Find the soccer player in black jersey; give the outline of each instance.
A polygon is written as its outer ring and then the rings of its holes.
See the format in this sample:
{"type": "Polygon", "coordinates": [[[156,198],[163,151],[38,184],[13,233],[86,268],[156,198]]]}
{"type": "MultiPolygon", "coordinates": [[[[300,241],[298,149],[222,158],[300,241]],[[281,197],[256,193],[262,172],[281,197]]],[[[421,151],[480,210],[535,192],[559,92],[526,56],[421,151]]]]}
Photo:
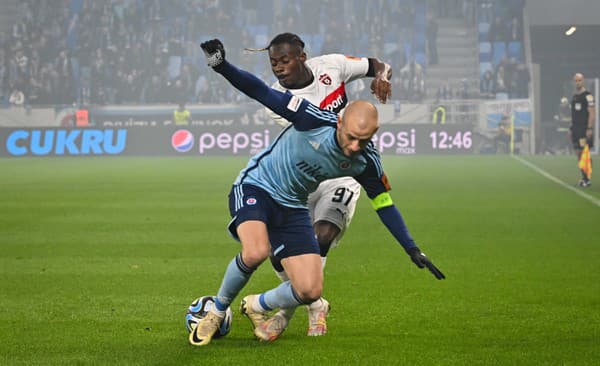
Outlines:
{"type": "MultiPolygon", "coordinates": [[[[593,146],[593,131],[595,115],[595,102],[594,97],[585,87],[585,81],[584,77],[580,72],[574,75],[575,92],[571,102],[571,110],[572,120],[570,128],[570,134],[574,150],[579,160],[586,143],[591,149],[593,146]]],[[[591,186],[591,180],[583,170],[581,170],[582,177],[577,186],[586,187],[591,186]]]]}

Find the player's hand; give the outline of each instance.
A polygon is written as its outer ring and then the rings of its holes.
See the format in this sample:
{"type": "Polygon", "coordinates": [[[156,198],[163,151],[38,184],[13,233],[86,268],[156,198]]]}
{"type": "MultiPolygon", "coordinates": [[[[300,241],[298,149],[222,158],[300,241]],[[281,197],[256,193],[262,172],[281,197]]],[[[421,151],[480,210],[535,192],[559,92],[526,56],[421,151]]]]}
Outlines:
{"type": "Polygon", "coordinates": [[[407,251],[410,256],[412,261],[420,268],[428,267],[426,268],[439,280],[445,279],[445,276],[429,259],[418,247],[414,247],[407,251]]]}
{"type": "Polygon", "coordinates": [[[211,67],[215,67],[222,63],[225,59],[225,51],[224,47],[222,43],[219,39],[214,39],[201,43],[200,46],[204,52],[207,59],[207,64],[211,67]]]}
{"type": "Polygon", "coordinates": [[[383,72],[379,73],[373,80],[370,87],[371,89],[371,93],[374,94],[378,101],[382,103],[386,103],[387,99],[391,97],[391,91],[392,89],[390,79],[391,81],[392,72],[391,67],[387,64],[385,64],[385,68],[383,72]]]}
{"type": "Polygon", "coordinates": [[[586,131],[586,136],[589,140],[590,139],[593,137],[593,129],[589,128],[586,131]]]}

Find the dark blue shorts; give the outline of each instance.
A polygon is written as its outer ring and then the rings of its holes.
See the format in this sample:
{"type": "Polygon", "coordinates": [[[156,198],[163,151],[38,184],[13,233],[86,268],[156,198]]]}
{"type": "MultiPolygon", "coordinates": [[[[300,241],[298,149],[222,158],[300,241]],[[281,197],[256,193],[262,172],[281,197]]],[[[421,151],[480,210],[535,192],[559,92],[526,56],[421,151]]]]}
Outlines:
{"type": "Polygon", "coordinates": [[[267,226],[268,233],[271,246],[271,254],[281,259],[292,256],[311,253],[320,254],[319,248],[310,217],[308,209],[292,208],[284,206],[273,200],[267,192],[255,186],[244,184],[233,186],[229,196],[229,207],[232,218],[228,228],[233,237],[239,240],[237,233],[237,226],[246,221],[255,220],[264,222],[267,226]]]}

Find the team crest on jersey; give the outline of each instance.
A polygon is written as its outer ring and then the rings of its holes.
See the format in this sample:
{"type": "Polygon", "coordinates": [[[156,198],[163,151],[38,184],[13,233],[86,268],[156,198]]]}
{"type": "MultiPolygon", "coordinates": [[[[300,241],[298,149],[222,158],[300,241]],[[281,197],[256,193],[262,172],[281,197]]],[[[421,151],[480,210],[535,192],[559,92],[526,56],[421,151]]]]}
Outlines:
{"type": "Polygon", "coordinates": [[[339,166],[340,168],[345,170],[350,168],[351,164],[350,161],[343,161],[339,163],[339,166]]]}
{"type": "Polygon", "coordinates": [[[325,85],[329,86],[330,85],[332,84],[332,80],[331,77],[327,74],[323,74],[319,76],[319,81],[325,85]]]}
{"type": "Polygon", "coordinates": [[[252,197],[250,197],[246,200],[246,204],[249,205],[255,205],[257,202],[256,198],[252,197]]]}

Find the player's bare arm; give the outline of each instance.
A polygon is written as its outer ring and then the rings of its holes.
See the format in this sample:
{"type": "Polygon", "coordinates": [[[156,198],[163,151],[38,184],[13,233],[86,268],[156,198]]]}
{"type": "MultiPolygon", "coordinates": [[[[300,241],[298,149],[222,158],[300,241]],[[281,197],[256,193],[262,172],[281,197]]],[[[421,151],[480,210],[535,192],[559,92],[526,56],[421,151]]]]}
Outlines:
{"type": "Polygon", "coordinates": [[[589,115],[588,120],[588,124],[586,132],[586,137],[590,139],[593,137],[593,131],[595,115],[595,106],[589,106],[588,109],[589,115]]]}

